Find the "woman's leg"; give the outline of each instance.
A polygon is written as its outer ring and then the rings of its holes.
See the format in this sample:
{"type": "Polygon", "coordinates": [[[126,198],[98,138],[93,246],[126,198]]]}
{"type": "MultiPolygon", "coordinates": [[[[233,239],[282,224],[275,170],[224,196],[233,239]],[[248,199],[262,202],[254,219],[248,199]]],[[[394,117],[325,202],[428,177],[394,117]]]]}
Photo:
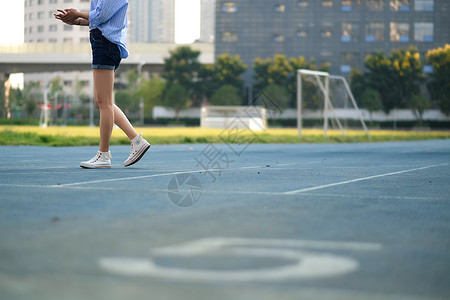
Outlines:
{"type": "MultiPolygon", "coordinates": [[[[137,136],[137,133],[122,110],[115,104],[113,104],[114,110],[114,122],[119,128],[123,130],[130,140],[137,136]]],[[[95,105],[99,110],[99,107],[97,97],[97,90],[94,85],[94,96],[95,105]]]]}
{"type": "Polygon", "coordinates": [[[95,69],[93,70],[94,84],[94,91],[95,95],[96,103],[100,111],[100,143],[99,150],[103,152],[108,152],[109,150],[110,140],[114,122],[114,110],[113,97],[114,75],[114,70],[95,69]]]}
{"type": "Polygon", "coordinates": [[[114,121],[117,126],[123,130],[130,140],[137,136],[137,133],[131,124],[126,116],[123,112],[118,106],[114,104],[114,121]]]}

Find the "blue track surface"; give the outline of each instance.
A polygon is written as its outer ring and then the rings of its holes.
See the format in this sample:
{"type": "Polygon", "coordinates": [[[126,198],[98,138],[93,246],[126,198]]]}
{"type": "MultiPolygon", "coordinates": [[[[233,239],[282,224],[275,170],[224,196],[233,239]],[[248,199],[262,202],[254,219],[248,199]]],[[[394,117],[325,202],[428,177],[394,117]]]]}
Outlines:
{"type": "Polygon", "coordinates": [[[450,299],[450,140],[436,141],[362,144],[228,145],[201,145],[153,146],[140,163],[128,168],[121,167],[129,152],[129,147],[112,147],[113,165],[111,170],[87,170],[79,168],[79,162],[95,155],[96,147],[51,148],[43,147],[0,147],[0,299],[352,299],[450,299]]]}

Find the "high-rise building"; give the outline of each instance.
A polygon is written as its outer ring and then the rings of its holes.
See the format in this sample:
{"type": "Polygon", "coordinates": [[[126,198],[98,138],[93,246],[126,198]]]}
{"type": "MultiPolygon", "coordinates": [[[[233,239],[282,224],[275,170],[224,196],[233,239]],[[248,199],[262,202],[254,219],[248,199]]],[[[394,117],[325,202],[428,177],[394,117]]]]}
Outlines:
{"type": "MultiPolygon", "coordinates": [[[[352,68],[363,70],[366,55],[380,49],[388,54],[391,50],[414,45],[423,54],[430,49],[442,46],[450,41],[450,1],[446,0],[282,0],[278,1],[266,0],[251,1],[239,0],[217,0],[216,11],[216,30],[215,47],[216,55],[224,53],[238,54],[244,62],[251,67],[256,57],[265,58],[272,57],[276,54],[283,54],[289,57],[303,56],[309,59],[314,57],[318,63],[331,62],[331,73],[347,76],[352,68]]],[[[252,82],[252,73],[250,67],[244,76],[247,84],[252,82]]]]}
{"type": "Polygon", "coordinates": [[[129,19],[128,40],[132,43],[147,43],[151,42],[158,43],[174,43],[175,39],[175,0],[133,0],[129,2],[129,19]]]}
{"type": "MultiPolygon", "coordinates": [[[[68,45],[82,43],[89,43],[89,28],[86,26],[73,26],[67,25],[59,20],[55,19],[54,14],[58,13],[57,9],[75,8],[80,11],[88,12],[90,8],[90,0],[24,0],[24,43],[63,43],[68,45]]],[[[92,93],[93,80],[92,77],[92,72],[85,72],[76,71],[72,72],[64,72],[28,73],[24,74],[24,82],[37,81],[46,86],[54,77],[61,77],[65,92],[70,94],[81,85],[83,93],[88,95],[92,93]]]]}
{"type": "Polygon", "coordinates": [[[66,25],[59,20],[55,19],[54,14],[58,13],[56,9],[75,8],[81,11],[89,11],[90,5],[90,0],[25,0],[24,3],[25,7],[24,12],[24,42],[29,43],[89,43],[88,26],[74,26],[66,25]]]}
{"type": "Polygon", "coordinates": [[[214,42],[215,28],[215,6],[216,0],[201,0],[201,14],[200,37],[200,41],[205,42],[214,42]]]}

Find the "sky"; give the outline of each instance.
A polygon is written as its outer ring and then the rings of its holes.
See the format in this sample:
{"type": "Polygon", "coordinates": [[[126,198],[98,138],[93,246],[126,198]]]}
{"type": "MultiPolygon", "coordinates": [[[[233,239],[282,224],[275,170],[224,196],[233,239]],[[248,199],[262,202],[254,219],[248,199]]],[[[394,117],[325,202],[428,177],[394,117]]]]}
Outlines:
{"type": "MultiPolygon", "coordinates": [[[[200,36],[200,0],[176,0],[175,17],[175,43],[191,43],[200,36]]],[[[0,43],[23,43],[23,19],[24,11],[23,0],[0,0],[0,28],[0,43]]]]}

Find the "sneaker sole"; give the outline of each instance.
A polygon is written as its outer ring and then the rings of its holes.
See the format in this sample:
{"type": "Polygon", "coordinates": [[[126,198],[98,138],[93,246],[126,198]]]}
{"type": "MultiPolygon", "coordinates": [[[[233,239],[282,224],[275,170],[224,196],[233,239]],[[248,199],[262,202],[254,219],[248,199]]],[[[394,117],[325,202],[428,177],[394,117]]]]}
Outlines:
{"type": "Polygon", "coordinates": [[[124,164],[125,168],[126,167],[130,166],[138,162],[145,154],[151,146],[151,144],[149,144],[148,147],[144,148],[143,152],[142,150],[141,152],[135,160],[130,163],[126,165],[124,164]]]}
{"type": "Polygon", "coordinates": [[[80,165],[81,168],[88,169],[104,169],[108,168],[108,169],[112,167],[110,166],[97,166],[93,167],[83,166],[80,165]]]}

